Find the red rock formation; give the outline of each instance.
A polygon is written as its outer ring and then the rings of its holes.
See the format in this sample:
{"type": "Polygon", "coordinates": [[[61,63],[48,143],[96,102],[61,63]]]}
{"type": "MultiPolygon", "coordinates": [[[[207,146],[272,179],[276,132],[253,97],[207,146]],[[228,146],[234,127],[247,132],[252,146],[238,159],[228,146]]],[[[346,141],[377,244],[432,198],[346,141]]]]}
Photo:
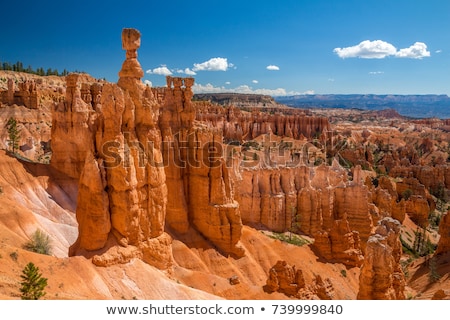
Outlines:
{"type": "Polygon", "coordinates": [[[66,78],[67,87],[65,101],[56,104],[52,111],[52,125],[51,136],[52,154],[51,163],[52,167],[72,178],[79,179],[84,166],[86,155],[93,154],[94,126],[97,116],[91,104],[86,103],[82,98],[81,93],[81,87],[78,74],[69,74],[66,78]]]}
{"type": "Polygon", "coordinates": [[[296,270],[295,266],[291,266],[286,263],[286,261],[278,261],[269,271],[269,275],[263,290],[269,293],[275,292],[279,292],[284,294],[288,296],[296,296],[301,288],[305,288],[305,280],[302,271],[299,269],[296,270]]]}
{"type": "Polygon", "coordinates": [[[374,300],[405,299],[404,291],[405,283],[404,275],[399,262],[402,252],[402,247],[399,236],[401,225],[397,220],[388,217],[379,221],[375,234],[369,237],[365,252],[363,264],[361,268],[359,289],[357,298],[361,300],[374,300]]]}
{"type": "Polygon", "coordinates": [[[371,190],[372,194],[372,201],[378,210],[378,217],[372,215],[373,221],[375,225],[379,219],[390,216],[402,223],[404,221],[406,213],[406,204],[404,199],[398,200],[398,194],[396,188],[396,183],[392,181],[392,180],[385,176],[381,176],[378,180],[378,187],[371,190]]]}
{"type": "MultiPolygon", "coordinates": [[[[122,36],[123,47],[127,52],[126,59],[119,74],[120,78],[118,84],[105,84],[102,89],[100,103],[97,107],[96,119],[91,127],[85,128],[92,138],[84,141],[88,150],[80,180],[80,187],[78,195],[77,218],[79,225],[79,235],[77,241],[70,249],[71,255],[87,251],[108,250],[104,255],[94,258],[93,262],[101,265],[127,261],[134,257],[140,257],[149,264],[168,267],[171,262],[170,237],[164,234],[167,194],[164,168],[162,167],[161,136],[155,125],[159,107],[154,98],[151,90],[140,81],[143,73],[136,58],[136,51],[139,46],[140,33],[133,29],[124,29],[122,36]],[[122,248],[113,246],[118,243],[122,248]]],[[[81,99],[81,91],[75,86],[76,105],[80,105],[89,111],[91,106],[81,99]]]]}
{"type": "Polygon", "coordinates": [[[219,131],[202,127],[194,127],[195,111],[191,103],[192,94],[191,87],[195,81],[191,78],[175,78],[167,77],[168,87],[161,117],[159,121],[163,137],[163,153],[167,161],[166,172],[168,187],[175,192],[169,192],[168,198],[167,223],[176,232],[185,233],[191,225],[224,253],[242,256],[243,250],[239,244],[241,234],[242,224],[238,202],[234,200],[233,167],[229,167],[224,158],[225,151],[222,144],[223,137],[219,131]]]}
{"type": "Polygon", "coordinates": [[[285,294],[286,296],[304,300],[307,299],[312,299],[331,300],[334,296],[334,289],[331,280],[328,278],[323,279],[321,275],[316,275],[311,283],[307,284],[304,278],[302,270],[288,264],[284,261],[279,261],[269,270],[269,274],[265,286],[263,287],[264,291],[269,293],[278,292],[285,294]]]}
{"type": "Polygon", "coordinates": [[[450,251],[450,209],[441,219],[439,226],[439,231],[440,237],[437,248],[435,254],[440,254],[445,253],[450,251]]]}
{"type": "Polygon", "coordinates": [[[283,109],[283,113],[278,113],[272,114],[256,109],[250,112],[237,109],[231,106],[229,107],[216,106],[206,103],[197,103],[196,107],[198,111],[196,119],[216,128],[221,131],[225,139],[229,141],[234,140],[240,141],[245,140],[251,140],[263,134],[272,133],[279,136],[300,139],[303,137],[312,138],[320,135],[324,132],[330,131],[331,127],[327,118],[321,117],[307,116],[304,111],[296,109],[283,109]]]}
{"type": "Polygon", "coordinates": [[[354,174],[353,180],[344,187],[338,187],[335,191],[335,195],[334,216],[341,217],[346,213],[350,228],[350,229],[358,231],[362,244],[362,249],[372,231],[373,223],[370,211],[369,200],[370,202],[369,191],[366,185],[364,185],[361,176],[361,167],[356,167],[353,176],[354,174]]]}
{"type": "Polygon", "coordinates": [[[26,80],[22,82],[17,82],[18,90],[15,90],[14,81],[10,78],[7,83],[7,90],[0,93],[0,102],[11,105],[15,104],[24,106],[31,109],[37,109],[38,107],[39,97],[35,82],[32,80],[26,80]]]}
{"type": "Polygon", "coordinates": [[[362,264],[364,258],[361,251],[359,233],[356,231],[351,231],[346,217],[341,220],[335,220],[330,231],[317,231],[314,235],[314,241],[313,246],[320,256],[324,257],[327,261],[334,262],[334,261],[342,263],[350,267],[359,266],[362,264]]]}
{"type": "Polygon", "coordinates": [[[361,254],[359,246],[359,236],[365,242],[369,236],[372,228],[372,221],[369,204],[371,198],[367,186],[363,185],[358,169],[355,172],[354,181],[347,181],[347,173],[336,162],[333,166],[281,168],[253,169],[243,170],[242,179],[239,183],[238,192],[243,222],[255,225],[261,224],[273,231],[280,232],[296,230],[317,238],[318,251],[323,253],[325,257],[341,261],[350,265],[358,265],[361,258],[361,254]],[[358,238],[353,231],[358,231],[358,238]]]}
{"type": "Polygon", "coordinates": [[[195,111],[191,105],[193,78],[167,78],[168,87],[162,90],[152,89],[141,82],[143,72],[137,59],[137,50],[140,44],[140,33],[134,29],[123,29],[122,43],[126,53],[126,58],[119,73],[118,85],[107,83],[102,85],[78,83],[78,75],[68,75],[67,80],[67,101],[55,109],[54,132],[55,137],[53,167],[75,178],[80,178],[77,206],[77,220],[79,224],[79,237],[70,249],[70,255],[83,254],[94,257],[92,261],[101,266],[117,263],[123,263],[135,257],[160,268],[168,268],[172,265],[171,239],[164,231],[166,222],[174,233],[183,233],[192,227],[224,253],[241,256],[244,250],[239,246],[242,224],[238,204],[234,199],[233,173],[235,168],[226,163],[221,149],[222,135],[212,129],[194,125],[195,111]],[[63,140],[71,142],[69,149],[72,155],[66,156],[63,140]]]}
{"type": "Polygon", "coordinates": [[[446,165],[426,166],[419,165],[407,166],[399,166],[394,167],[389,173],[390,176],[395,177],[412,178],[416,178],[420,184],[422,184],[424,188],[433,190],[443,186],[448,189],[450,189],[450,166],[446,165]]]}

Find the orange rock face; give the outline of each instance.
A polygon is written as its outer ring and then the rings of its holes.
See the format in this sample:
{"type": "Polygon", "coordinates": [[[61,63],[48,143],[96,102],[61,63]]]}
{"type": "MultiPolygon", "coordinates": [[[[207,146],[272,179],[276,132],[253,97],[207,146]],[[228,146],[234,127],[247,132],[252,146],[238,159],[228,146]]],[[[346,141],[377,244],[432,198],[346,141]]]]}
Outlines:
{"type": "Polygon", "coordinates": [[[336,164],[332,166],[311,167],[301,166],[293,168],[277,168],[253,170],[244,170],[238,189],[239,199],[243,219],[245,223],[256,225],[261,224],[273,231],[279,232],[292,231],[300,231],[315,238],[315,247],[319,253],[328,259],[332,259],[350,265],[360,265],[362,258],[359,238],[365,244],[372,230],[372,218],[369,205],[370,194],[367,186],[363,185],[360,177],[357,172],[353,181],[347,181],[348,177],[345,171],[336,164]]]}
{"type": "Polygon", "coordinates": [[[319,136],[324,132],[331,131],[331,126],[326,117],[319,117],[307,116],[304,111],[295,109],[287,110],[284,113],[270,114],[266,112],[262,112],[256,108],[251,112],[244,112],[231,106],[226,108],[216,106],[209,104],[198,104],[198,111],[196,119],[207,123],[221,131],[226,140],[236,140],[238,141],[254,139],[261,135],[271,133],[277,135],[296,139],[309,138],[319,136]]]}
{"type": "Polygon", "coordinates": [[[438,254],[445,253],[450,251],[450,209],[441,219],[439,226],[439,231],[440,237],[438,245],[436,250],[436,254],[438,254]]]}
{"type": "Polygon", "coordinates": [[[332,282],[329,278],[324,278],[320,275],[315,275],[313,281],[307,284],[304,277],[302,270],[290,265],[285,261],[279,260],[269,271],[269,273],[266,284],[263,288],[265,292],[270,293],[277,292],[282,293],[289,297],[300,299],[310,299],[332,300],[334,297],[334,290],[332,282]]]}
{"type": "Polygon", "coordinates": [[[286,263],[286,261],[278,261],[269,271],[269,276],[265,285],[264,290],[269,293],[276,292],[280,292],[285,294],[288,296],[296,296],[301,288],[305,288],[305,282],[302,271],[300,269],[296,270],[295,266],[291,266],[286,263]]]}
{"type": "Polygon", "coordinates": [[[239,245],[242,223],[238,204],[234,197],[233,173],[234,168],[225,162],[222,142],[223,138],[220,133],[212,129],[198,128],[194,126],[195,110],[191,103],[193,78],[175,78],[167,77],[168,89],[166,93],[165,102],[159,123],[163,138],[163,152],[167,164],[165,168],[169,190],[173,191],[168,193],[167,223],[172,230],[178,233],[185,233],[191,226],[214,244],[223,253],[241,256],[243,252],[239,245]]]}
{"type": "Polygon", "coordinates": [[[385,218],[379,221],[374,235],[370,236],[367,242],[363,264],[361,268],[359,289],[357,298],[363,300],[376,300],[405,299],[404,291],[405,283],[404,275],[399,262],[402,252],[402,247],[399,236],[401,225],[397,220],[390,218],[385,218]]]}
{"type": "Polygon", "coordinates": [[[67,175],[72,178],[79,179],[84,166],[85,158],[89,152],[93,153],[93,146],[92,142],[94,138],[93,125],[96,120],[96,114],[91,104],[87,103],[82,98],[81,87],[78,74],[71,74],[65,77],[67,86],[65,100],[56,105],[52,111],[52,129],[51,133],[52,153],[51,165],[57,170],[67,175]]]}
{"type": "MultiPolygon", "coordinates": [[[[168,265],[160,260],[170,261],[170,242],[164,232],[167,196],[164,168],[160,165],[162,161],[160,132],[155,126],[159,107],[150,89],[141,82],[142,70],[136,59],[136,51],[139,46],[139,32],[123,29],[123,46],[127,51],[126,59],[122,67],[118,84],[103,84],[100,101],[96,106],[93,126],[85,128],[90,133],[91,139],[85,139],[84,144],[88,149],[80,179],[80,186],[78,195],[77,218],[79,225],[79,238],[69,251],[71,255],[82,253],[86,251],[97,251],[115,244],[125,247],[134,247],[138,250],[119,250],[107,251],[108,258],[97,258],[93,260],[100,265],[128,260],[132,257],[138,256],[148,263],[159,266],[168,265]],[[156,240],[164,236],[164,241],[156,240]],[[154,253],[148,255],[149,250],[154,253]]],[[[77,150],[81,154],[83,150],[77,150]]]]}
{"type": "Polygon", "coordinates": [[[67,76],[67,88],[66,101],[54,110],[54,158],[51,165],[73,178],[79,178],[79,184],[76,216],[79,226],[78,240],[70,247],[70,255],[82,254],[93,257],[93,263],[103,266],[130,261],[134,257],[160,268],[170,268],[173,260],[171,252],[171,237],[164,232],[166,224],[174,233],[184,233],[191,227],[201,234],[223,253],[241,256],[243,251],[239,244],[242,226],[238,203],[234,199],[233,166],[229,167],[220,151],[222,135],[209,128],[199,128],[194,125],[195,111],[191,103],[194,78],[167,78],[168,87],[163,90],[152,89],[141,82],[143,71],[137,59],[137,50],[140,45],[140,33],[133,29],[123,29],[122,44],[126,52],[126,59],[119,74],[118,84],[105,83],[101,85],[80,83],[77,73],[67,76]],[[70,149],[67,157],[67,140],[70,149]]]}

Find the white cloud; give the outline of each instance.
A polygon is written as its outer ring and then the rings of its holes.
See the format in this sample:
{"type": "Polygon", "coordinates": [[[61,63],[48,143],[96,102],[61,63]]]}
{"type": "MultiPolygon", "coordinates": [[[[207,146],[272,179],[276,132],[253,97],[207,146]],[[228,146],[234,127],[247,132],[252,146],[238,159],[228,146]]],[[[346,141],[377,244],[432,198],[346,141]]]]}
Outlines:
{"type": "Polygon", "coordinates": [[[183,69],[185,70],[179,69],[178,70],[177,68],[176,73],[190,75],[196,75],[196,73],[190,69],[188,68],[183,69]]]}
{"type": "Polygon", "coordinates": [[[147,70],[146,73],[151,74],[163,75],[165,76],[172,75],[172,72],[168,69],[166,65],[161,65],[161,66],[156,68],[147,70]]]}
{"type": "Polygon", "coordinates": [[[185,74],[188,75],[196,75],[196,72],[195,72],[188,68],[187,67],[184,71],[185,74]]]}
{"type": "Polygon", "coordinates": [[[230,85],[231,83],[232,82],[229,81],[225,82],[226,85],[230,85]]]}
{"type": "Polygon", "coordinates": [[[435,53],[442,53],[442,50],[438,49],[440,50],[436,50],[435,53]]]}
{"type": "Polygon", "coordinates": [[[335,48],[333,51],[341,58],[353,58],[355,57],[371,59],[381,59],[391,55],[395,55],[397,51],[395,47],[391,44],[387,42],[379,40],[372,41],[366,40],[357,45],[349,47],[341,48],[335,48]]]}
{"type": "Polygon", "coordinates": [[[152,87],[152,82],[149,80],[144,80],[144,84],[148,85],[148,86],[152,87]]]}
{"type": "Polygon", "coordinates": [[[281,69],[277,66],[275,65],[274,65],[269,65],[265,68],[268,70],[273,71],[277,71],[281,69]]]}
{"type": "Polygon", "coordinates": [[[427,49],[426,43],[417,42],[408,48],[398,50],[395,46],[387,42],[381,40],[369,41],[371,40],[366,40],[354,46],[341,48],[336,48],[332,51],[337,54],[341,58],[353,58],[378,59],[382,59],[391,56],[402,58],[422,59],[424,57],[429,57],[430,53],[427,49]]]}
{"type": "Polygon", "coordinates": [[[305,93],[301,93],[292,91],[287,92],[284,88],[270,89],[254,89],[247,85],[242,85],[235,88],[226,88],[222,86],[221,87],[217,87],[209,83],[205,85],[195,83],[192,88],[194,93],[235,93],[254,94],[258,94],[274,96],[299,95],[297,94],[314,94],[314,91],[310,90],[306,91],[305,93]]]}
{"type": "Polygon", "coordinates": [[[193,92],[196,93],[216,93],[227,92],[231,92],[230,89],[226,89],[225,87],[216,87],[209,83],[205,85],[203,85],[198,83],[194,83],[194,84],[192,87],[193,92]]]}
{"type": "Polygon", "coordinates": [[[396,53],[396,57],[404,58],[421,59],[424,57],[429,57],[431,53],[427,50],[427,46],[425,43],[419,42],[415,42],[413,45],[408,48],[401,49],[396,53]]]}
{"type": "Polygon", "coordinates": [[[335,80],[334,78],[328,78],[327,81],[332,82],[336,81],[335,80]]]}
{"type": "Polygon", "coordinates": [[[212,58],[209,60],[202,63],[195,63],[193,68],[191,69],[194,71],[227,71],[227,70],[231,65],[231,67],[235,66],[231,64],[229,66],[227,59],[228,58],[222,58],[218,57],[216,58],[212,58]]]}
{"type": "Polygon", "coordinates": [[[372,71],[368,73],[371,75],[375,75],[384,74],[384,71],[372,71]]]}
{"type": "Polygon", "coordinates": [[[258,84],[259,81],[257,80],[252,80],[252,83],[257,84],[258,84]]]}

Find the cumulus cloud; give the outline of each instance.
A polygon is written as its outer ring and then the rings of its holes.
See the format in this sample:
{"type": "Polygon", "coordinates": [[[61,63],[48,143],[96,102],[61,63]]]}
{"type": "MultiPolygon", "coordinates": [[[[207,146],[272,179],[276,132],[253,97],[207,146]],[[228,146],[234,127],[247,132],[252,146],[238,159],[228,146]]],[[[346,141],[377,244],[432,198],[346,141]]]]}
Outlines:
{"type": "Polygon", "coordinates": [[[218,57],[216,58],[211,58],[210,60],[200,63],[195,63],[193,68],[191,69],[194,71],[227,71],[227,68],[235,66],[232,64],[228,64],[227,58],[222,58],[218,57]]]}
{"type": "Polygon", "coordinates": [[[436,50],[435,53],[442,53],[442,50],[438,49],[440,50],[436,50]]]}
{"type": "Polygon", "coordinates": [[[281,69],[277,66],[275,65],[274,65],[269,65],[265,68],[268,70],[273,71],[277,71],[281,69]]]}
{"type": "Polygon", "coordinates": [[[196,75],[196,72],[195,72],[188,68],[187,67],[184,71],[185,74],[188,75],[196,75]]]}
{"type": "Polygon", "coordinates": [[[397,57],[404,58],[421,59],[424,57],[429,57],[431,53],[427,50],[427,46],[425,43],[419,42],[415,42],[413,45],[408,48],[400,49],[396,54],[397,57]]]}
{"type": "Polygon", "coordinates": [[[389,43],[384,41],[378,40],[373,41],[365,40],[357,45],[349,47],[341,48],[335,48],[333,51],[341,58],[354,58],[356,57],[370,59],[381,59],[391,55],[395,55],[397,49],[393,45],[389,43]]]}
{"type": "Polygon", "coordinates": [[[230,85],[232,83],[230,81],[226,81],[225,83],[226,85],[230,85]]]}
{"type": "Polygon", "coordinates": [[[149,80],[144,80],[144,83],[149,86],[152,87],[152,82],[149,80]]]}
{"type": "Polygon", "coordinates": [[[256,84],[260,81],[257,80],[252,80],[252,83],[256,84]]]}
{"type": "Polygon", "coordinates": [[[156,68],[147,70],[146,73],[151,74],[163,75],[165,76],[172,75],[172,72],[168,69],[166,65],[161,65],[161,66],[156,68]]]}
{"type": "Polygon", "coordinates": [[[366,40],[354,46],[341,48],[336,48],[332,51],[337,54],[341,58],[353,58],[378,59],[382,59],[391,56],[402,58],[422,59],[424,57],[429,57],[430,53],[427,49],[426,43],[417,42],[408,48],[398,50],[395,46],[387,42],[381,40],[369,41],[371,40],[366,40]]]}
{"type": "Polygon", "coordinates": [[[192,75],[196,75],[196,72],[195,72],[188,68],[183,69],[185,70],[181,69],[177,69],[176,72],[180,74],[192,75]]]}
{"type": "Polygon", "coordinates": [[[304,93],[302,93],[291,91],[287,92],[284,88],[270,89],[254,89],[247,85],[242,85],[235,88],[226,88],[222,86],[218,87],[213,85],[209,83],[205,85],[195,83],[192,88],[194,93],[235,93],[256,94],[260,94],[274,96],[281,96],[303,94],[314,94],[314,91],[310,90],[304,93]]]}

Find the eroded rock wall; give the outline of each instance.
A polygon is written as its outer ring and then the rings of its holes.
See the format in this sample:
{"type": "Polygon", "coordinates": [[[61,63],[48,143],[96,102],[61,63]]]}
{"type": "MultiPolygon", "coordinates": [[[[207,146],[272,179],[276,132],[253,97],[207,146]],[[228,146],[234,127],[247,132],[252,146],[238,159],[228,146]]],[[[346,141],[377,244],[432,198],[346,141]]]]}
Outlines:
{"type": "Polygon", "coordinates": [[[243,252],[239,245],[242,225],[238,202],[234,198],[234,168],[224,158],[223,134],[215,128],[194,125],[195,110],[191,104],[193,79],[188,77],[184,79],[167,77],[168,89],[160,121],[163,138],[163,153],[168,161],[165,167],[168,186],[173,192],[169,192],[168,199],[167,221],[169,226],[175,232],[184,233],[192,226],[205,237],[223,253],[241,256],[243,252]]]}
{"type": "Polygon", "coordinates": [[[223,139],[222,133],[207,126],[199,126],[194,123],[195,111],[191,103],[193,78],[167,78],[167,88],[153,89],[141,82],[143,71],[137,59],[137,50],[140,45],[140,32],[134,29],[124,29],[122,35],[122,45],[127,55],[119,74],[119,83],[88,84],[81,82],[78,74],[67,75],[66,101],[54,108],[53,144],[54,156],[52,163],[54,168],[79,181],[76,217],[79,225],[78,239],[70,248],[70,255],[82,254],[91,257],[95,264],[103,266],[125,262],[137,257],[148,263],[163,269],[170,268],[172,262],[171,237],[165,233],[166,225],[172,232],[181,234],[193,227],[224,254],[243,255],[243,250],[239,245],[242,223],[233,183],[236,168],[225,161],[219,149],[223,139]]]}
{"type": "Polygon", "coordinates": [[[357,298],[363,300],[392,300],[405,299],[405,278],[400,263],[400,259],[402,252],[402,247],[399,236],[401,225],[397,220],[390,218],[383,218],[378,224],[374,234],[369,237],[365,252],[363,264],[361,268],[359,289],[357,298]]]}
{"type": "MultiPolygon", "coordinates": [[[[170,245],[167,247],[167,240],[161,241],[159,237],[168,238],[164,235],[167,195],[164,167],[156,164],[162,164],[161,135],[155,123],[159,112],[159,106],[156,102],[151,90],[140,81],[143,73],[137,60],[137,49],[140,43],[140,33],[133,29],[124,29],[122,36],[122,44],[127,53],[125,61],[119,74],[119,84],[103,84],[101,96],[95,110],[93,124],[85,129],[91,134],[84,142],[88,147],[77,152],[86,154],[80,178],[77,209],[77,218],[79,225],[79,235],[77,241],[70,249],[70,255],[101,250],[105,251],[112,246],[119,245],[119,249],[107,251],[104,257],[92,260],[100,265],[127,261],[136,256],[151,264],[161,266],[158,256],[149,258],[147,251],[156,244],[160,244],[158,251],[160,256],[170,257],[170,245]]],[[[87,102],[81,100],[80,104],[91,110],[87,102]]]]}

